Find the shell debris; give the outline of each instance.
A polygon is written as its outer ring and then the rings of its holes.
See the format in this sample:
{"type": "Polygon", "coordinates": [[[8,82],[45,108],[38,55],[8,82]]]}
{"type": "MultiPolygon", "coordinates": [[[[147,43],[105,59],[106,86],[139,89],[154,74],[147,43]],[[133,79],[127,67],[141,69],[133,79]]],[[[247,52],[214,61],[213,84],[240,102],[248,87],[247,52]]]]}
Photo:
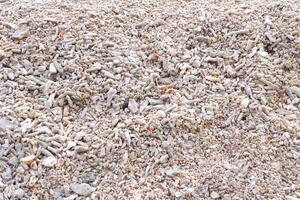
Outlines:
{"type": "Polygon", "coordinates": [[[0,0],[0,199],[89,199],[192,199],[295,199],[300,197],[299,174],[300,94],[299,23],[300,0],[263,1],[259,0],[198,0],[178,1],[166,0],[144,1],[83,0],[53,1],[0,0]]]}

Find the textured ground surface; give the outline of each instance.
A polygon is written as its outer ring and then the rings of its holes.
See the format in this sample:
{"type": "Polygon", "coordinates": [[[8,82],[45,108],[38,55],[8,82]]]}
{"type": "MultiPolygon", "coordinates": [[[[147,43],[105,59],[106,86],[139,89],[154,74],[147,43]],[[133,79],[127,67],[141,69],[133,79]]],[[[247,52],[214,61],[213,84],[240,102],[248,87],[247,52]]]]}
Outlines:
{"type": "Polygon", "coordinates": [[[295,200],[300,198],[299,156],[300,106],[300,0],[264,1],[175,1],[170,0],[148,1],[18,1],[0,0],[0,199],[162,199],[286,199],[295,200]]]}

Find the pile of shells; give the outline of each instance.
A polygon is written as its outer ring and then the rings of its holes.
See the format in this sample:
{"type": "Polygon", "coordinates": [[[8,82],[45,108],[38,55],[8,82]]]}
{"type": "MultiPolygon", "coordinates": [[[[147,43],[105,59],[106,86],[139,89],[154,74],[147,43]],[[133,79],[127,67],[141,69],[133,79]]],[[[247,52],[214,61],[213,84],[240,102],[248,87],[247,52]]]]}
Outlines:
{"type": "Polygon", "coordinates": [[[300,0],[279,0],[268,2],[258,0],[198,1],[136,1],[87,0],[29,1],[0,0],[0,199],[54,199],[63,200],[86,199],[94,200],[105,199],[300,199],[299,156],[300,122],[300,0]]]}

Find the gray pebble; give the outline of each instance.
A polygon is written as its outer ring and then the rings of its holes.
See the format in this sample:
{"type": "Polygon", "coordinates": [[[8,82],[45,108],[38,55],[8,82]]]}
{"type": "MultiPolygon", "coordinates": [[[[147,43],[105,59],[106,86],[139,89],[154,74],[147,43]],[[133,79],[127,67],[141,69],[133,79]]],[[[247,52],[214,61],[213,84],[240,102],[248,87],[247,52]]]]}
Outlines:
{"type": "Polygon", "coordinates": [[[22,199],[24,197],[25,191],[22,189],[18,189],[13,192],[13,196],[18,199],[22,199]]]}
{"type": "Polygon", "coordinates": [[[0,129],[13,129],[14,126],[12,122],[6,118],[4,117],[0,119],[0,129]]]}
{"type": "Polygon", "coordinates": [[[71,190],[77,194],[84,196],[87,196],[91,194],[94,190],[95,189],[88,184],[86,183],[82,183],[80,184],[71,184],[70,189],[71,187],[71,190]]]}
{"type": "Polygon", "coordinates": [[[12,39],[20,40],[25,38],[29,36],[29,34],[30,34],[28,29],[26,28],[20,28],[22,29],[17,29],[12,35],[12,39]]]}
{"type": "Polygon", "coordinates": [[[12,171],[10,167],[5,168],[7,169],[2,173],[2,178],[7,181],[11,180],[12,178],[12,171]]]}

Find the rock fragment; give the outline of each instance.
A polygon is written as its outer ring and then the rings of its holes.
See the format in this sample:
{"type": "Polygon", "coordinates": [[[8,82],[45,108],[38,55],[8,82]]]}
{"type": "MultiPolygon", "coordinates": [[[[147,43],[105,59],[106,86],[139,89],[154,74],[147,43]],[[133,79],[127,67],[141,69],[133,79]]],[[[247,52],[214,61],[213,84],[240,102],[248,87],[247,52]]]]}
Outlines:
{"type": "Polygon", "coordinates": [[[30,34],[29,29],[27,28],[19,28],[21,29],[17,29],[12,35],[12,39],[19,40],[23,39],[29,36],[30,34]]]}
{"type": "Polygon", "coordinates": [[[249,98],[245,98],[241,101],[241,105],[243,108],[247,108],[250,102],[250,99],[249,98]]]}
{"type": "Polygon", "coordinates": [[[8,181],[12,179],[12,171],[10,167],[5,168],[7,169],[2,173],[2,178],[6,181],[8,181]]]}
{"type": "Polygon", "coordinates": [[[210,198],[216,199],[220,198],[220,196],[217,192],[213,191],[210,196],[212,197],[210,198]]]}
{"type": "Polygon", "coordinates": [[[11,121],[4,117],[3,116],[0,120],[0,129],[4,129],[2,130],[9,129],[10,130],[14,128],[14,125],[11,121]]]}
{"type": "Polygon", "coordinates": [[[138,103],[133,99],[129,99],[128,105],[128,109],[131,111],[129,112],[136,113],[138,112],[138,103]]]}
{"type": "Polygon", "coordinates": [[[82,183],[80,184],[71,184],[70,189],[77,194],[83,196],[89,196],[94,190],[95,189],[88,184],[86,183],[82,183]]]}
{"type": "Polygon", "coordinates": [[[57,72],[57,70],[54,64],[52,62],[49,66],[49,70],[50,74],[56,74],[57,72]]]}
{"type": "Polygon", "coordinates": [[[35,160],[36,156],[34,155],[30,155],[25,157],[24,157],[20,159],[22,163],[23,162],[26,163],[28,165],[29,165],[35,160]]]}
{"type": "Polygon", "coordinates": [[[23,199],[24,195],[25,195],[25,191],[23,189],[19,188],[20,189],[15,189],[17,190],[13,191],[13,197],[17,199],[23,199]]]}
{"type": "Polygon", "coordinates": [[[51,156],[50,156],[46,158],[42,161],[42,164],[47,167],[52,167],[57,164],[57,159],[55,157],[51,156]]]}

